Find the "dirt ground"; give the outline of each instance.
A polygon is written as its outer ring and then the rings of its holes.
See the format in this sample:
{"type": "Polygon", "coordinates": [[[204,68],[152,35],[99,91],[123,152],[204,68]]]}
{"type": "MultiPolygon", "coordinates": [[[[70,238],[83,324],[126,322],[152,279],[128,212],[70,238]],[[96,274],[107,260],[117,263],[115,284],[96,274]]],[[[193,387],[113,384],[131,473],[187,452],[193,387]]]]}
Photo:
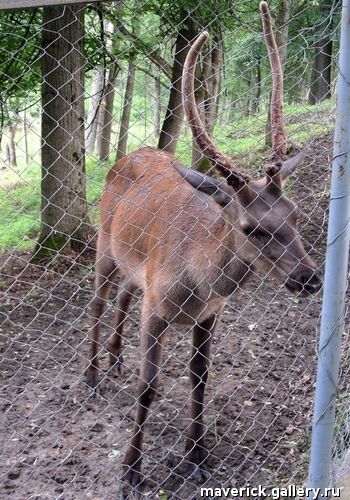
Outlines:
{"type": "MultiPolygon", "coordinates": [[[[3,255],[0,276],[3,296],[0,308],[1,426],[0,498],[17,499],[97,499],[118,498],[119,490],[120,465],[131,430],[135,409],[139,352],[139,297],[135,297],[125,331],[125,374],[113,377],[107,373],[102,396],[93,398],[84,383],[82,373],[86,365],[89,323],[87,308],[92,296],[92,264],[89,258],[72,263],[69,259],[50,269],[28,264],[29,254],[3,255]]],[[[309,299],[295,299],[274,282],[256,277],[229,301],[218,326],[213,349],[213,360],[206,394],[207,410],[205,416],[211,477],[204,486],[240,486],[249,485],[280,486],[290,483],[301,484],[305,478],[316,364],[316,342],[319,325],[321,294],[309,299]]],[[[182,460],[186,430],[189,425],[190,388],[187,365],[190,349],[189,331],[171,329],[166,343],[159,395],[153,407],[147,426],[143,469],[147,478],[145,499],[200,499],[200,485],[184,474],[186,468],[182,460]]],[[[301,212],[301,231],[311,253],[322,269],[325,247],[331,138],[327,137],[315,140],[313,161],[304,163],[290,188],[301,212]]],[[[105,315],[104,340],[112,333],[113,305],[105,315]]],[[[106,370],[108,358],[104,353],[102,362],[106,370]]]]}

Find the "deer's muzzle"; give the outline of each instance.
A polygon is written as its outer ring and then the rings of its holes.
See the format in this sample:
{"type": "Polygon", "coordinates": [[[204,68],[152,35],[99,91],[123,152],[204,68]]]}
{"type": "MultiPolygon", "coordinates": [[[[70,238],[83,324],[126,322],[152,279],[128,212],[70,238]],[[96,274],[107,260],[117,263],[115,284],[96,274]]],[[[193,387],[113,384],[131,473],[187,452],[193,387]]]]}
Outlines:
{"type": "Polygon", "coordinates": [[[320,277],[316,271],[312,269],[305,269],[302,271],[294,274],[288,277],[285,283],[286,288],[292,292],[300,294],[305,295],[313,294],[319,291],[322,286],[322,281],[320,277]]]}

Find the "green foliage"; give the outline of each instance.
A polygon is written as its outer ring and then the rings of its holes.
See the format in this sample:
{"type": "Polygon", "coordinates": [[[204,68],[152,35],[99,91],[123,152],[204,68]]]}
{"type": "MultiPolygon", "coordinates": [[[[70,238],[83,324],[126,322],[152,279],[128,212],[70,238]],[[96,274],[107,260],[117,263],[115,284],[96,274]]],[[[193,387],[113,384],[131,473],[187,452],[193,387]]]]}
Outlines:
{"type": "MultiPolygon", "coordinates": [[[[90,105],[92,69],[100,68],[107,75],[109,67],[118,72],[113,113],[114,118],[112,140],[115,145],[123,103],[124,85],[130,54],[135,50],[138,56],[136,77],[128,138],[128,151],[134,150],[144,144],[156,145],[157,139],[153,131],[154,105],[151,96],[154,92],[154,76],[161,80],[160,100],[162,119],[166,110],[175,39],[185,17],[191,16],[199,31],[209,29],[212,45],[218,32],[222,32],[224,44],[224,69],[219,102],[219,121],[214,130],[214,139],[221,150],[241,159],[246,165],[258,151],[264,156],[266,112],[271,84],[270,68],[263,39],[258,3],[239,0],[210,0],[201,3],[195,0],[157,1],[128,0],[124,2],[103,2],[85,7],[86,96],[85,107],[86,113],[90,105]],[[252,116],[252,102],[256,94],[257,73],[258,63],[261,70],[261,91],[259,112],[252,116]]],[[[298,0],[292,2],[287,58],[285,68],[285,90],[286,114],[295,117],[286,125],[292,143],[304,143],[313,135],[325,132],[333,124],[321,119],[316,123],[307,119],[310,109],[303,105],[306,99],[310,77],[310,62],[313,56],[315,43],[325,30],[333,37],[333,50],[337,52],[337,27],[340,10],[340,1],[298,0]],[[297,123],[297,116],[303,117],[303,127],[297,123]],[[329,3],[333,6],[329,16],[329,3]]],[[[18,112],[28,107],[30,117],[39,118],[40,110],[42,8],[24,11],[0,12],[0,120],[6,133],[6,127],[18,121],[18,112]]],[[[37,118],[29,139],[33,162],[25,168],[23,155],[19,155],[18,168],[10,172],[2,170],[0,178],[0,251],[12,248],[33,246],[32,239],[37,236],[40,216],[40,124],[37,118]]],[[[96,223],[98,215],[95,203],[100,194],[109,164],[101,166],[93,156],[87,162],[87,197],[90,204],[92,221],[96,223]]],[[[192,138],[188,130],[179,139],[176,153],[185,164],[190,165],[192,138]]],[[[273,20],[277,15],[281,0],[269,0],[273,20]]],[[[326,111],[333,103],[328,103],[316,109],[326,111]]],[[[21,138],[19,149],[25,149],[21,138]]]]}
{"type": "MultiPolygon", "coordinates": [[[[27,249],[33,249],[40,229],[40,166],[34,160],[29,166],[25,166],[24,157],[20,156],[19,166],[15,169],[2,170],[0,178],[0,211],[2,215],[0,221],[0,253],[10,250],[27,249]]],[[[240,161],[240,165],[249,168],[253,163],[255,168],[257,158],[265,159],[269,151],[264,148],[264,130],[266,115],[262,114],[255,117],[235,119],[224,126],[217,126],[214,132],[215,142],[222,151],[231,155],[240,161]]],[[[328,101],[317,107],[318,121],[314,119],[315,106],[286,106],[286,115],[293,118],[293,123],[287,123],[287,130],[292,141],[300,145],[308,142],[311,138],[324,133],[333,126],[328,117],[334,103],[328,101]]],[[[98,201],[104,186],[106,175],[114,160],[112,156],[109,162],[102,165],[95,156],[90,156],[87,161],[86,169],[87,181],[87,197],[90,207],[90,217],[93,224],[98,225],[98,201]]],[[[151,128],[146,128],[134,123],[128,146],[129,152],[147,143],[153,143],[150,139],[151,128]]],[[[191,162],[192,135],[189,133],[181,135],[175,155],[188,167],[191,162]]],[[[132,116],[137,117],[137,109],[140,104],[136,99],[132,116]]],[[[35,137],[32,133],[29,138],[31,144],[35,145],[35,137]]]]}
{"type": "Polygon", "coordinates": [[[0,126],[6,126],[17,122],[17,112],[20,108],[25,106],[24,102],[33,103],[37,98],[35,90],[39,83],[40,79],[40,36],[42,15],[40,9],[36,9],[28,11],[0,12],[0,36],[2,41],[0,48],[0,126]]]}
{"type": "Polygon", "coordinates": [[[33,248],[33,238],[37,236],[40,226],[39,222],[40,202],[39,179],[37,174],[28,172],[22,176],[15,172],[13,172],[2,179],[0,190],[0,211],[2,215],[0,219],[0,253],[10,249],[33,248]]]}

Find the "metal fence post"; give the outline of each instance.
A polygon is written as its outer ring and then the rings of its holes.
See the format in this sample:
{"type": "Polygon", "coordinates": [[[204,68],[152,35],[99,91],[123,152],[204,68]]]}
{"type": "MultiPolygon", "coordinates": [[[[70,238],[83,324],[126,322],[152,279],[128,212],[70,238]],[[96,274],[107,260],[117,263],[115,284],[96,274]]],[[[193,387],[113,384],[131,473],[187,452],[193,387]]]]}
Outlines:
{"type": "Polygon", "coordinates": [[[329,486],[333,435],[334,435],[335,409],[341,350],[341,340],[344,324],[344,304],[347,276],[349,244],[350,192],[350,0],[343,0],[341,29],[338,86],[338,96],[334,142],[334,153],[332,169],[331,194],[323,300],[321,322],[318,365],[309,473],[309,487],[323,489],[329,486]]]}

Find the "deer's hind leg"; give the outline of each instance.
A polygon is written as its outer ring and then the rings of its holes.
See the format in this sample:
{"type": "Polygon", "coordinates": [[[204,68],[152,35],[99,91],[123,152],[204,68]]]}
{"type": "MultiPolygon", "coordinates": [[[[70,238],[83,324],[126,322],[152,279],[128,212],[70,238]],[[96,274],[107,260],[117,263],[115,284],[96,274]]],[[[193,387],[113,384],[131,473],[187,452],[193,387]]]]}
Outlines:
{"type": "Polygon", "coordinates": [[[115,331],[109,342],[108,347],[110,359],[110,366],[113,372],[121,373],[122,371],[123,358],[122,353],[122,335],[131,300],[133,297],[137,287],[128,281],[120,282],[116,304],[115,325],[115,331]]]}
{"type": "Polygon", "coordinates": [[[89,356],[89,365],[86,370],[85,374],[87,383],[94,388],[98,385],[99,363],[99,359],[98,358],[101,346],[100,342],[101,322],[101,317],[105,311],[112,284],[117,271],[117,267],[114,261],[109,255],[102,252],[99,252],[96,259],[95,270],[95,294],[91,304],[91,317],[93,321],[90,338],[91,342],[89,356]]]}

